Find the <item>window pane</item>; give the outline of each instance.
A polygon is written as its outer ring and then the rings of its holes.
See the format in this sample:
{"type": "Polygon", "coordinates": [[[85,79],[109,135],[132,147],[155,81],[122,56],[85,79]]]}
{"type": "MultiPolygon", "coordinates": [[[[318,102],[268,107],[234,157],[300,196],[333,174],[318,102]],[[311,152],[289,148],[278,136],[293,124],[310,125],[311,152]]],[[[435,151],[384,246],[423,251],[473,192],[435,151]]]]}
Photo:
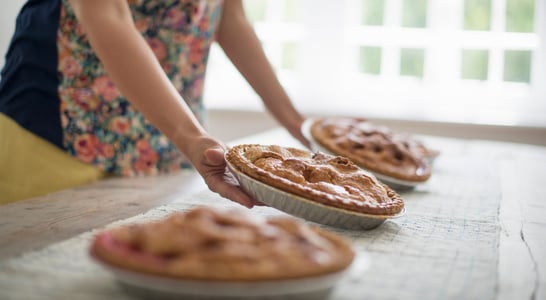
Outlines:
{"type": "Polygon", "coordinates": [[[287,42],[282,45],[282,57],[281,68],[283,69],[287,69],[291,70],[295,69],[298,59],[299,45],[295,43],[287,42]]]}
{"type": "Polygon", "coordinates": [[[422,78],[424,73],[424,49],[412,49],[408,48],[406,49],[401,49],[400,66],[400,75],[407,76],[411,76],[418,77],[422,78]]]}
{"type": "Polygon", "coordinates": [[[464,0],[464,29],[469,30],[490,30],[491,16],[491,0],[464,0]]]}
{"type": "Polygon", "coordinates": [[[259,21],[264,21],[267,7],[267,0],[244,0],[244,4],[245,12],[246,13],[249,20],[253,23],[259,21]]]}
{"type": "Polygon", "coordinates": [[[531,63],[531,51],[511,50],[506,50],[504,56],[504,81],[523,82],[530,83],[531,63]]]}
{"type": "MultiPolygon", "coordinates": [[[[301,1],[299,0],[285,0],[284,5],[285,3],[284,10],[284,20],[287,22],[300,22],[302,13],[301,8],[301,1]]],[[[279,0],[274,0],[277,1],[279,0]]]]}
{"type": "Polygon", "coordinates": [[[384,0],[361,0],[362,6],[362,16],[361,23],[364,25],[383,25],[384,7],[384,0]]]}
{"type": "Polygon", "coordinates": [[[462,50],[461,71],[461,78],[465,79],[486,80],[488,76],[488,63],[489,55],[488,50],[462,50]]]}
{"type": "Polygon", "coordinates": [[[360,49],[359,66],[359,70],[363,73],[369,74],[373,74],[377,75],[380,74],[381,68],[381,60],[382,52],[380,47],[361,47],[360,49]]]}
{"type": "Polygon", "coordinates": [[[534,32],[534,16],[535,0],[507,0],[506,5],[506,31],[513,32],[534,32]]]}
{"type": "Polygon", "coordinates": [[[426,27],[427,19],[427,0],[403,0],[402,17],[402,26],[407,27],[415,27],[422,28],[426,27]]]}

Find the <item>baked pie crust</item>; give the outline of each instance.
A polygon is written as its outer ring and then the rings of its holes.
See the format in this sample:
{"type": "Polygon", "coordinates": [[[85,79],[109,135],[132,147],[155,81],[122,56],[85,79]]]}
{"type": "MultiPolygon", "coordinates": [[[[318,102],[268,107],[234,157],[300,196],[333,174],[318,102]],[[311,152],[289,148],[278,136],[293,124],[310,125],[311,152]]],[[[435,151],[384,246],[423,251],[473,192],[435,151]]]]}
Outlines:
{"type": "Polygon", "coordinates": [[[363,168],[380,175],[385,175],[397,179],[412,182],[423,182],[429,179],[431,175],[431,167],[427,158],[432,153],[424,144],[408,135],[394,133],[386,127],[375,125],[365,119],[345,117],[325,117],[314,119],[310,127],[310,133],[313,139],[321,146],[330,152],[347,157],[363,168]]]}
{"type": "Polygon", "coordinates": [[[353,212],[374,215],[395,215],[403,212],[404,204],[402,198],[394,191],[386,185],[378,181],[375,176],[359,168],[347,158],[323,153],[314,153],[304,150],[274,145],[242,144],[233,147],[226,152],[226,159],[232,168],[258,181],[278,189],[327,206],[353,212]]]}
{"type": "Polygon", "coordinates": [[[275,217],[267,218],[255,215],[241,209],[235,209],[222,211],[208,207],[198,207],[186,212],[178,212],[160,220],[146,223],[128,225],[104,231],[95,236],[90,249],[91,255],[100,261],[120,268],[144,273],[180,279],[214,281],[253,281],[291,279],[328,274],[344,270],[352,263],[355,255],[349,243],[343,238],[320,228],[300,222],[291,217],[275,217]]]}

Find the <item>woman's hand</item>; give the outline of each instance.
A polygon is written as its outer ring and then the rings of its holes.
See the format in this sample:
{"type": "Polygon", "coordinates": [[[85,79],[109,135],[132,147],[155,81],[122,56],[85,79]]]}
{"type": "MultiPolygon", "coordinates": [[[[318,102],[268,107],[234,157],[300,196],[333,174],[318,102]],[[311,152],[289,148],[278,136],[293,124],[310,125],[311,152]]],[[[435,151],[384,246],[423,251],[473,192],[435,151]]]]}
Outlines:
{"type": "Polygon", "coordinates": [[[297,139],[300,143],[309,149],[311,149],[311,144],[309,140],[305,137],[302,131],[302,128],[304,121],[303,119],[299,119],[295,121],[294,121],[292,126],[288,125],[287,124],[286,128],[293,137],[297,139]]]}
{"type": "Polygon", "coordinates": [[[217,193],[223,197],[238,203],[250,209],[255,205],[263,205],[253,199],[241,189],[236,179],[228,170],[224,155],[225,146],[213,139],[204,137],[199,139],[194,145],[192,152],[194,156],[190,159],[194,167],[201,175],[210,190],[217,193]]]}

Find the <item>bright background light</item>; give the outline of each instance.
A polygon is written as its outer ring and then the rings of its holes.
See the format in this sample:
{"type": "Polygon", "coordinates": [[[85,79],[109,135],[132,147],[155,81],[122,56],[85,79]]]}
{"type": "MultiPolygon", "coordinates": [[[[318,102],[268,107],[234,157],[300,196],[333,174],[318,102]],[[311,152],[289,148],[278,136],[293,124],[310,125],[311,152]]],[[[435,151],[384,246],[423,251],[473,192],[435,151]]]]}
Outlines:
{"type": "MultiPolygon", "coordinates": [[[[246,10],[279,77],[299,109],[305,113],[318,114],[340,114],[399,119],[505,125],[546,126],[546,9],[545,0],[350,0],[337,1],[316,0],[244,0],[246,10]]],[[[207,104],[210,108],[249,110],[263,109],[258,98],[217,47],[213,47],[205,96],[207,104]]]]}

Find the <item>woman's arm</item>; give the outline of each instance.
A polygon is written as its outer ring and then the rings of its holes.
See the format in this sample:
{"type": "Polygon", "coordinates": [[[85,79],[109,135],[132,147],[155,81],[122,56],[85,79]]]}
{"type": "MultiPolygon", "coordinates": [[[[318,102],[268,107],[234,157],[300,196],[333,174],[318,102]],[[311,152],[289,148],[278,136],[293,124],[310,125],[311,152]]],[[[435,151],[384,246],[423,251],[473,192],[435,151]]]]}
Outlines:
{"type": "Polygon", "coordinates": [[[296,110],[274,72],[251,25],[248,21],[244,12],[243,5],[241,0],[229,0],[224,2],[224,8],[222,17],[217,34],[217,40],[220,45],[226,54],[236,67],[249,83],[263,101],[266,107],[281,124],[295,137],[306,146],[309,146],[309,141],[301,134],[301,126],[304,119],[296,110]]]}
{"type": "Polygon", "coordinates": [[[124,96],[151,122],[163,133],[183,152],[203,178],[211,190],[227,198],[248,206],[252,206],[252,200],[244,193],[224,180],[225,161],[223,157],[223,145],[208,134],[200,124],[164,72],[151,49],[135,27],[130,10],[126,0],[70,0],[71,5],[93,49],[103,64],[110,77],[124,96]]]}

